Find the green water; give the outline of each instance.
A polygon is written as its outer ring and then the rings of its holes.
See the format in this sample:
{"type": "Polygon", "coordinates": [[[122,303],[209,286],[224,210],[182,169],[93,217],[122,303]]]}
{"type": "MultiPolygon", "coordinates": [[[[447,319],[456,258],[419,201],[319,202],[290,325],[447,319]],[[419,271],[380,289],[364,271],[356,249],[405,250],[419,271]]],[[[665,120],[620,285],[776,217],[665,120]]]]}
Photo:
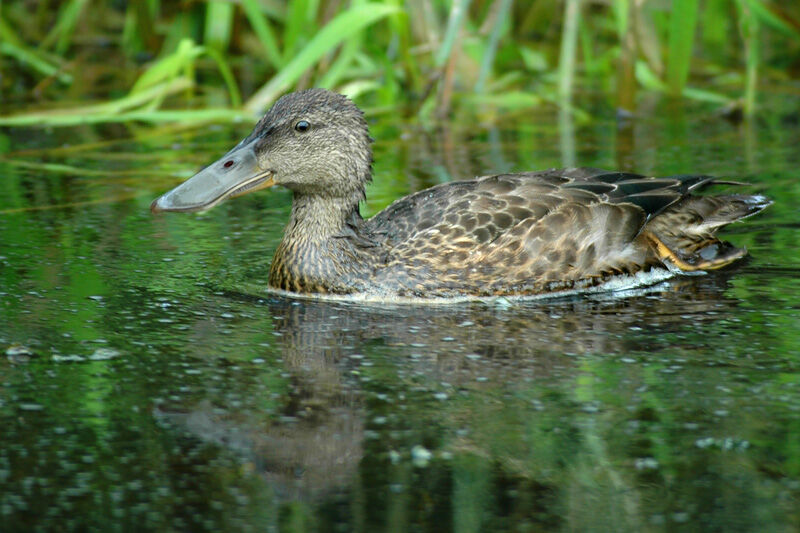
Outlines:
{"type": "Polygon", "coordinates": [[[231,201],[205,215],[150,215],[150,201],[229,149],[249,128],[219,127],[187,132],[130,125],[49,130],[5,130],[0,137],[0,441],[0,531],[673,531],[796,531],[800,526],[800,232],[796,213],[800,198],[800,123],[796,98],[774,93],[764,113],[750,124],[732,124],[704,107],[674,109],[663,103],[644,104],[649,117],[621,126],[610,118],[577,125],[545,114],[501,116],[491,123],[430,130],[376,116],[376,177],[365,212],[373,213],[403,194],[444,181],[481,174],[577,164],[658,174],[707,173],[741,179],[777,201],[764,214],[726,229],[725,237],[748,248],[752,256],[729,271],[677,280],[634,293],[531,302],[418,307],[296,301],[235,290],[263,282],[288,213],[290,197],[286,191],[267,191],[231,201]]]}

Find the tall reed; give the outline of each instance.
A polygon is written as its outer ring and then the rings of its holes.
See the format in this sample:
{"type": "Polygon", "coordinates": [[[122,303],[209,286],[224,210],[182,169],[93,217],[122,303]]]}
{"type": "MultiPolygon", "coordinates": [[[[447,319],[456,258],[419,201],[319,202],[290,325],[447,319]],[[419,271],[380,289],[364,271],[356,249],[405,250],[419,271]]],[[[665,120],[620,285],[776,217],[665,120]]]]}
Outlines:
{"type": "MultiPolygon", "coordinates": [[[[96,0],[67,0],[61,3],[42,0],[31,18],[24,2],[0,2],[0,58],[5,58],[3,69],[16,75],[0,77],[1,96],[29,100],[104,96],[109,106],[90,106],[92,121],[117,120],[135,110],[115,103],[137,101],[139,115],[157,122],[182,107],[218,106],[213,116],[254,116],[286,90],[313,85],[343,91],[360,98],[367,106],[402,106],[425,116],[435,108],[440,116],[454,110],[482,109],[478,102],[518,109],[548,101],[563,106],[581,105],[573,96],[575,87],[588,84],[615,95],[619,108],[635,110],[637,92],[650,91],[726,105],[740,98],[748,115],[757,109],[758,86],[777,74],[774,66],[800,62],[800,2],[778,6],[764,0],[705,0],[700,12],[700,0],[672,0],[667,11],[663,3],[638,0],[532,0],[526,3],[509,0],[242,0],[212,0],[182,4],[153,0],[121,4],[96,0]],[[165,86],[179,78],[190,80],[183,92],[149,92],[153,100],[144,103],[138,98],[145,87],[165,86]],[[743,80],[738,87],[729,83],[737,74],[743,80]],[[96,79],[112,80],[99,90],[96,79]],[[731,30],[739,27],[741,38],[736,39],[731,30]]],[[[43,123],[67,123],[70,113],[38,111],[34,116],[43,123]]],[[[24,118],[0,117],[0,124],[30,122],[24,118]]]]}

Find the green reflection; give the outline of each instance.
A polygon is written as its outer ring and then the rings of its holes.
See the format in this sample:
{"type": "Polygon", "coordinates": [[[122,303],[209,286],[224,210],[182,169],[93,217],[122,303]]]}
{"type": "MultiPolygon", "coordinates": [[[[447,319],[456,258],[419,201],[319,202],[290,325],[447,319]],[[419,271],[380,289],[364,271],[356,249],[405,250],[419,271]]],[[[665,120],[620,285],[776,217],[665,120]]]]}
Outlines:
{"type": "Polygon", "coordinates": [[[376,177],[363,212],[372,214],[403,194],[449,179],[562,165],[562,147],[582,165],[625,168],[659,174],[694,172],[740,177],[777,201],[765,214],[728,229],[732,240],[747,246],[753,256],[731,271],[678,280],[626,298],[594,297],[500,306],[395,307],[285,300],[245,288],[262,286],[288,214],[290,194],[281,190],[240,198],[204,215],[154,217],[147,212],[151,199],[235,144],[247,131],[230,128],[200,132],[134,131],[86,127],[33,140],[30,133],[15,134],[0,163],[0,335],[6,354],[0,364],[0,522],[5,530],[96,530],[477,531],[793,530],[799,528],[800,462],[800,335],[796,206],[799,202],[796,103],[776,96],[772,113],[746,127],[729,123],[700,108],[676,110],[661,102],[650,102],[653,117],[618,126],[613,119],[574,124],[574,139],[565,139],[550,115],[425,131],[410,123],[376,126],[376,177]]]}

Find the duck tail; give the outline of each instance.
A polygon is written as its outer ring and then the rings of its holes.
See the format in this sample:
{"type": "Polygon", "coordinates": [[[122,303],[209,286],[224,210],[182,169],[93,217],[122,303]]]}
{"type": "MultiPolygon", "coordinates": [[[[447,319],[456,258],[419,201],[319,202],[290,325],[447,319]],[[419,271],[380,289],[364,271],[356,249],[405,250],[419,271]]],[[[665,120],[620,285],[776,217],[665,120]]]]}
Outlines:
{"type": "Polygon", "coordinates": [[[685,272],[690,272],[722,268],[747,255],[746,249],[737,247],[716,237],[717,230],[731,223],[753,215],[771,205],[772,201],[762,195],[721,195],[717,196],[688,196],[670,207],[647,223],[642,233],[661,263],[685,272]]]}
{"type": "Polygon", "coordinates": [[[707,240],[703,245],[695,251],[691,251],[686,248],[679,248],[667,243],[656,235],[650,232],[645,232],[644,235],[661,263],[671,269],[676,269],[683,272],[694,272],[720,269],[747,255],[747,249],[737,247],[728,242],[713,238],[707,240]]]}

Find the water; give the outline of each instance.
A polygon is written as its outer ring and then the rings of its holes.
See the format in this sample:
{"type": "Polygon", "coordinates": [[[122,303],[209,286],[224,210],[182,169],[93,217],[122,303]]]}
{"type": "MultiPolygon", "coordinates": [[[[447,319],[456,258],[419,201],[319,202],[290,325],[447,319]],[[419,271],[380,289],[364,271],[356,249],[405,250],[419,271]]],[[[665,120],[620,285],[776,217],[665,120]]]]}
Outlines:
{"type": "Polygon", "coordinates": [[[421,306],[295,300],[258,292],[288,214],[289,193],[277,189],[233,200],[204,215],[150,215],[151,200],[227,150],[247,132],[247,126],[188,131],[121,126],[5,131],[0,158],[0,483],[0,528],[4,531],[94,530],[327,531],[660,531],[665,530],[792,531],[800,528],[800,271],[797,216],[800,125],[795,101],[776,93],[765,113],[750,124],[735,125],[702,108],[674,109],[654,102],[651,116],[619,129],[611,120],[554,127],[554,115],[502,115],[492,124],[428,131],[377,116],[376,177],[365,211],[372,214],[399,196],[443,181],[494,172],[544,168],[572,163],[658,174],[697,172],[740,178],[777,201],[765,213],[726,230],[725,237],[750,249],[751,257],[726,272],[669,281],[645,290],[548,300],[421,306]]]}

